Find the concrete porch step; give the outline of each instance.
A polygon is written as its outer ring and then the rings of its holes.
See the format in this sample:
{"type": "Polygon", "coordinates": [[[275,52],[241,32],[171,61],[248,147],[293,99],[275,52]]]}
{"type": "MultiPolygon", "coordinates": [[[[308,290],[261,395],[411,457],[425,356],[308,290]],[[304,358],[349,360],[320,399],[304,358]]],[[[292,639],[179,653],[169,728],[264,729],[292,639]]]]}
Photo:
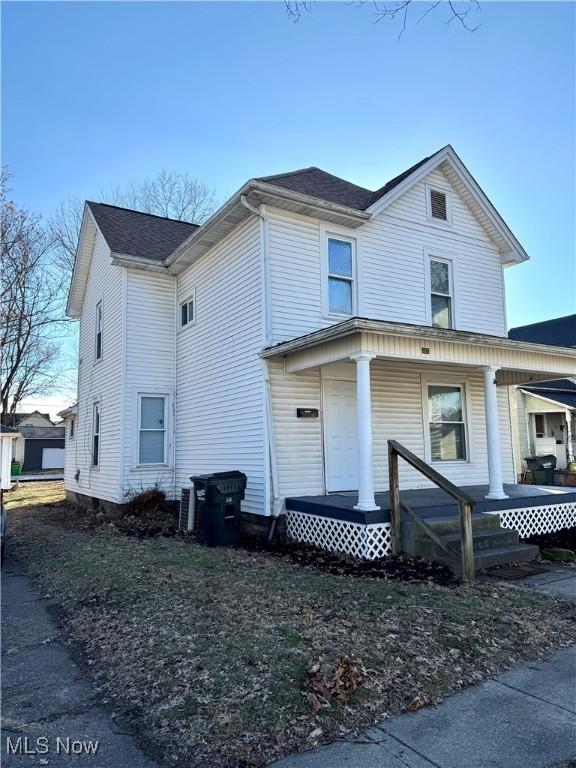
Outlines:
{"type": "MultiPolygon", "coordinates": [[[[519,543],[519,536],[517,532],[511,529],[495,528],[473,530],[473,537],[474,551],[480,550],[491,549],[498,547],[503,547],[519,543]]],[[[461,547],[461,539],[460,532],[439,536],[441,541],[455,551],[460,551],[461,547]]]]}
{"type": "MultiPolygon", "coordinates": [[[[422,518],[434,531],[439,536],[444,534],[459,533],[460,529],[460,520],[458,515],[450,515],[452,516],[422,518]]],[[[500,519],[498,515],[480,513],[476,513],[471,516],[473,531],[484,529],[500,529],[500,519]]],[[[408,519],[406,525],[414,525],[408,519]]]]}
{"type": "Polygon", "coordinates": [[[481,550],[474,553],[474,557],[475,567],[477,571],[496,566],[517,562],[524,562],[534,560],[537,556],[539,552],[539,548],[535,545],[521,544],[514,544],[507,546],[481,550]]]}

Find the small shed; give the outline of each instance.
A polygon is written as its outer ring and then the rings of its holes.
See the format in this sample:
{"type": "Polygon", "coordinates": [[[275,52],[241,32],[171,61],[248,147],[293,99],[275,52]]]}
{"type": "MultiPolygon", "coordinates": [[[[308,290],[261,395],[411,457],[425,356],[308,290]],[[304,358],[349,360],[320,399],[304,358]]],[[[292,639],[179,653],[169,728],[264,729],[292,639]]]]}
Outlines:
{"type": "Polygon", "coordinates": [[[13,451],[14,441],[21,435],[18,431],[4,425],[0,425],[0,490],[7,490],[11,488],[11,464],[13,456],[13,451]]]}

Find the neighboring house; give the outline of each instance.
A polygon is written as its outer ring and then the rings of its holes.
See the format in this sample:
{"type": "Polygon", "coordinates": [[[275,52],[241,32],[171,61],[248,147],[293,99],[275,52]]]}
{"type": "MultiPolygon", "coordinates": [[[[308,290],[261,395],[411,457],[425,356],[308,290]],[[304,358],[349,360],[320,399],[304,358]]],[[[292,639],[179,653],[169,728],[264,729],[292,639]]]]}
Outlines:
{"type": "MultiPolygon", "coordinates": [[[[508,339],[503,272],[529,257],[451,147],[447,146],[373,192],[316,168],[249,180],[201,227],[99,203],[86,202],[67,309],[68,316],[80,319],[78,400],[73,439],[68,435],[65,481],[68,496],[88,504],[94,499],[120,504],[129,492],[158,482],[172,499],[179,500],[195,474],[239,468],[249,477],[243,513],[267,517],[285,508],[296,513],[300,498],[342,492],[350,498],[347,520],[358,526],[387,526],[381,493],[388,489],[387,440],[399,441],[459,486],[485,486],[480,496],[506,507],[515,474],[508,387],[519,384],[576,375],[576,358],[572,350],[508,339]]],[[[401,464],[401,488],[422,488],[431,484],[408,465],[401,464]]],[[[328,502],[319,517],[338,517],[328,502]]]]}
{"type": "MultiPolygon", "coordinates": [[[[526,468],[524,459],[529,456],[547,455],[551,454],[557,456],[557,467],[562,470],[573,460],[576,452],[576,379],[563,379],[538,383],[511,389],[513,412],[514,435],[517,447],[516,456],[518,474],[526,468]]],[[[551,345],[576,348],[576,314],[515,328],[509,330],[509,337],[513,339],[551,345]]]]}
{"type": "Polygon", "coordinates": [[[21,464],[23,472],[32,472],[50,469],[63,469],[65,456],[65,428],[54,424],[48,415],[35,411],[31,413],[17,413],[3,418],[4,424],[18,430],[19,435],[14,442],[13,459],[21,464]]]}

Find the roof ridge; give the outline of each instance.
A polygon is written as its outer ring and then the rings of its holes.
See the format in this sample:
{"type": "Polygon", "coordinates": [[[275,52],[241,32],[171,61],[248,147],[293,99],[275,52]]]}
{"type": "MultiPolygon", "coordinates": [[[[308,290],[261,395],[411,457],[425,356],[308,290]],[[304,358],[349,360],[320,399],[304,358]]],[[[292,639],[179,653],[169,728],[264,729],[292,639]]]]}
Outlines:
{"type": "Polygon", "coordinates": [[[177,219],[148,212],[108,203],[88,200],[85,200],[85,203],[90,206],[93,205],[102,206],[132,213],[136,213],[142,215],[177,223],[195,227],[197,228],[201,226],[201,225],[181,219],[177,219]]]}
{"type": "Polygon", "coordinates": [[[297,169],[293,171],[276,174],[257,177],[253,177],[257,180],[272,179],[295,175],[297,174],[309,172],[315,170],[322,171],[322,169],[316,166],[310,166],[303,168],[297,169]]]}

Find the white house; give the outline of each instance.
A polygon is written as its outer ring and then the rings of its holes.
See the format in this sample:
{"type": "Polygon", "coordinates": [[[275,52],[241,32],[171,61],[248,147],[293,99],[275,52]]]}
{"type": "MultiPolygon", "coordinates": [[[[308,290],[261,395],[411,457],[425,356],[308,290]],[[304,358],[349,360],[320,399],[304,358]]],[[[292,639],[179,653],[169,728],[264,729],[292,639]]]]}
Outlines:
{"type": "MultiPolygon", "coordinates": [[[[525,509],[531,505],[513,498],[516,479],[508,388],[518,384],[576,375],[575,350],[508,339],[503,271],[528,259],[526,253],[452,148],[448,145],[373,192],[315,168],[248,181],[201,227],[102,204],[86,202],[68,304],[68,316],[80,319],[78,404],[73,436],[68,432],[65,480],[70,498],[123,503],[128,492],[157,482],[177,501],[195,474],[239,468],[249,476],[243,512],[265,518],[286,511],[293,536],[321,518],[315,542],[322,543],[339,524],[365,535],[368,526],[378,526],[379,554],[387,551],[387,440],[396,439],[460,487],[475,488],[479,505],[525,509]]],[[[402,489],[428,488],[431,481],[404,464],[400,476],[402,489]]]]}
{"type": "MultiPolygon", "coordinates": [[[[517,471],[522,472],[526,467],[524,459],[528,456],[556,455],[558,469],[565,469],[569,463],[573,461],[576,454],[576,379],[563,379],[554,381],[544,381],[512,389],[514,435],[516,443],[517,471]]],[[[576,351],[576,314],[511,329],[509,333],[510,338],[544,344],[571,347],[576,351]]]]}

